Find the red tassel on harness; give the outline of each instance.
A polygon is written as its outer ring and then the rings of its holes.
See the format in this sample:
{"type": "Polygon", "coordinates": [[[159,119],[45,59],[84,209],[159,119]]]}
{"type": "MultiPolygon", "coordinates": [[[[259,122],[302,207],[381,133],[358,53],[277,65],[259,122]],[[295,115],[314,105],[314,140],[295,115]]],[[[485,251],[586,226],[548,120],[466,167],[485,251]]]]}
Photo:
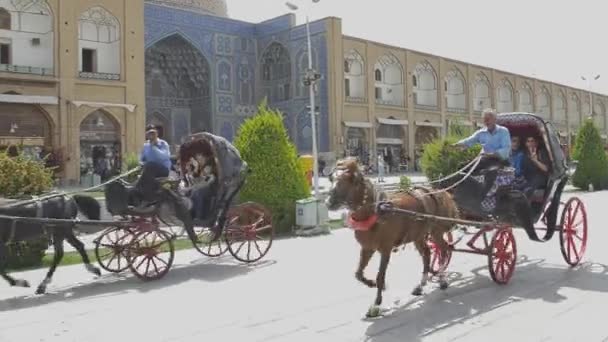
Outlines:
{"type": "Polygon", "coordinates": [[[377,221],[378,220],[378,216],[379,215],[375,214],[371,216],[367,219],[363,221],[358,221],[353,218],[352,214],[350,214],[347,219],[347,223],[350,228],[356,231],[369,231],[374,225],[377,221]]]}

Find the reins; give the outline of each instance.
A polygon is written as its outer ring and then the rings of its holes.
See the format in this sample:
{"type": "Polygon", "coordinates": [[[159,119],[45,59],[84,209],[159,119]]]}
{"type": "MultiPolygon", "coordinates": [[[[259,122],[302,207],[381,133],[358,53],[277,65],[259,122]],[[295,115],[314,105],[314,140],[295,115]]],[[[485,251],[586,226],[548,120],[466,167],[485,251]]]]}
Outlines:
{"type": "Polygon", "coordinates": [[[10,208],[27,205],[54,198],[62,196],[71,196],[80,193],[87,192],[91,192],[99,189],[128,176],[140,170],[142,168],[139,166],[129,171],[114,177],[107,181],[101,184],[81,190],[76,190],[69,192],[60,192],[49,195],[39,197],[33,196],[33,199],[20,201],[6,205],[5,208],[10,208]]]}

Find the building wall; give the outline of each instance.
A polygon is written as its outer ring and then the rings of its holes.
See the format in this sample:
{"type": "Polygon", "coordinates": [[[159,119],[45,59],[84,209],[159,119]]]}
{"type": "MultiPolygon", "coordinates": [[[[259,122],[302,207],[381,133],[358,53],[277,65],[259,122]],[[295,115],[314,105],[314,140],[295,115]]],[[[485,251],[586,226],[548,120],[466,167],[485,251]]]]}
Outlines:
{"type": "MultiPolygon", "coordinates": [[[[0,71],[0,93],[10,92],[26,95],[43,95],[54,96],[59,99],[59,105],[35,105],[51,123],[51,145],[63,154],[65,166],[63,176],[71,183],[77,182],[80,175],[80,125],[87,116],[98,110],[112,120],[119,128],[121,155],[139,150],[144,137],[144,114],[145,110],[143,70],[143,46],[144,32],[143,17],[132,13],[143,13],[143,0],[90,0],[74,1],[46,0],[52,16],[54,41],[52,58],[44,58],[52,62],[53,74],[43,74],[40,70],[0,71]],[[113,15],[119,24],[120,45],[119,50],[118,68],[104,69],[117,73],[115,80],[104,74],[80,74],[79,28],[81,15],[89,9],[98,5],[113,15]],[[126,104],[135,105],[135,110],[131,112],[124,108],[126,104]],[[92,107],[91,102],[102,102],[101,108],[92,107]],[[77,106],[74,102],[86,102],[90,104],[77,106]]],[[[35,61],[24,61],[18,61],[26,66],[43,66],[35,61]]],[[[99,55],[100,65],[104,65],[106,57],[99,55]]],[[[30,49],[20,53],[32,53],[30,49]]],[[[0,113],[3,117],[11,113],[0,113]]]]}
{"type": "MultiPolygon", "coordinates": [[[[364,128],[369,152],[377,148],[378,130],[381,120],[389,118],[406,122],[403,133],[403,147],[412,159],[428,134],[434,130],[438,134],[445,135],[450,122],[457,121],[471,126],[481,122],[481,110],[488,107],[501,109],[505,111],[530,111],[540,115],[553,124],[565,139],[575,133],[589,113],[589,93],[583,90],[472,64],[356,38],[341,35],[341,19],[333,18],[330,25],[333,29],[329,55],[334,69],[330,72],[331,95],[330,107],[335,116],[331,121],[336,143],[334,149],[339,152],[346,149],[348,124],[370,125],[364,128]],[[403,68],[404,84],[402,88],[405,101],[401,104],[388,104],[375,98],[378,83],[375,70],[378,66],[378,61],[387,55],[393,56],[403,68]],[[346,73],[344,61],[361,58],[365,69],[362,77],[352,75],[352,71],[346,73]],[[345,82],[364,82],[363,92],[354,96],[345,96],[345,82]],[[432,72],[435,76],[436,83],[433,90],[428,90],[428,82],[420,82],[432,72]],[[447,84],[463,85],[464,94],[454,95],[454,90],[446,90],[447,84]],[[527,93],[532,101],[528,107],[521,99],[526,97],[527,93]],[[455,76],[459,81],[449,83],[455,76]],[[353,51],[359,56],[353,58],[353,51]]],[[[595,120],[604,138],[608,132],[606,112],[608,96],[593,93],[595,120]]]]}
{"type": "MultiPolygon", "coordinates": [[[[310,117],[307,108],[309,101],[308,89],[301,85],[303,74],[308,65],[305,26],[294,26],[295,19],[294,15],[286,15],[257,24],[249,23],[156,5],[150,3],[145,5],[146,47],[149,51],[167,38],[178,35],[188,42],[209,66],[209,90],[211,98],[211,127],[206,128],[229,139],[233,138],[242,122],[256,112],[258,103],[269,94],[269,105],[284,112],[287,130],[302,153],[311,152],[310,117]],[[287,54],[289,61],[289,84],[288,97],[277,97],[279,81],[262,82],[263,57],[270,46],[278,46],[287,54]]],[[[192,110],[186,107],[179,109],[168,104],[177,103],[183,100],[173,95],[154,96],[147,94],[147,119],[152,122],[161,116],[170,122],[177,112],[186,116],[193,116],[192,110]]],[[[319,152],[330,152],[330,143],[328,99],[328,87],[325,79],[318,84],[317,96],[319,137],[319,152]]],[[[313,65],[323,76],[328,74],[327,54],[328,46],[326,34],[327,25],[324,20],[311,23],[313,54],[313,65]]],[[[153,76],[149,76],[146,87],[151,90],[153,76]]]]}
{"type": "Polygon", "coordinates": [[[53,28],[53,14],[49,6],[43,2],[26,7],[18,5],[16,6],[9,0],[0,0],[0,7],[9,11],[11,15],[11,30],[0,30],[0,42],[11,44],[11,58],[12,64],[41,68],[53,68],[54,35],[53,28]],[[39,44],[33,43],[33,39],[39,39],[39,44]]]}

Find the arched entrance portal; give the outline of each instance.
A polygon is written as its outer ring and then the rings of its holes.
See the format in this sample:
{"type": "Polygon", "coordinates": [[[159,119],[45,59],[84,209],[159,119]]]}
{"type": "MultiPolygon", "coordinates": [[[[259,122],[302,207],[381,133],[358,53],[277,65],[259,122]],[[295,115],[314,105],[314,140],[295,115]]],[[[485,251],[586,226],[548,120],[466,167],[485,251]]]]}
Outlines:
{"type": "Polygon", "coordinates": [[[120,127],[114,118],[103,111],[98,110],[85,117],[80,126],[80,158],[81,184],[88,186],[93,185],[106,180],[112,176],[120,173],[121,167],[121,140],[120,127]]]}
{"type": "Polygon", "coordinates": [[[0,103],[0,149],[4,149],[11,145],[21,146],[24,154],[29,155],[37,159],[41,157],[40,152],[52,149],[52,131],[51,124],[45,113],[37,106],[26,104],[0,103]]]}
{"type": "Polygon", "coordinates": [[[434,127],[424,126],[419,126],[416,128],[415,139],[416,149],[422,149],[423,145],[431,142],[438,137],[438,129],[434,127]]]}
{"type": "Polygon", "coordinates": [[[384,123],[380,123],[376,131],[377,155],[383,155],[385,162],[389,167],[389,172],[396,171],[401,163],[407,149],[405,143],[407,141],[404,128],[395,118],[389,116],[388,120],[384,120],[384,123]]]}
{"type": "Polygon", "coordinates": [[[163,125],[163,133],[170,145],[179,144],[183,138],[194,132],[203,130],[212,131],[210,85],[210,68],[207,59],[187,40],[179,34],[174,34],[157,42],[146,51],[145,58],[146,104],[148,111],[148,122],[153,120],[154,113],[163,113],[167,121],[163,125]]]}
{"type": "Polygon", "coordinates": [[[346,134],[346,152],[348,156],[359,157],[362,163],[366,164],[369,162],[368,157],[368,142],[366,137],[366,133],[364,128],[356,127],[348,127],[346,134]]]}

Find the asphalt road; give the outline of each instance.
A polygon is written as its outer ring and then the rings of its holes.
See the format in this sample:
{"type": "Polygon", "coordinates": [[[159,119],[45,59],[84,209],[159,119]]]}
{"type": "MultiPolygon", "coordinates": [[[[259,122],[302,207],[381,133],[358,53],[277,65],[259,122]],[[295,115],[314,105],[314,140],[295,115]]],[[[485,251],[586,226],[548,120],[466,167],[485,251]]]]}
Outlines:
{"type": "MultiPolygon", "coordinates": [[[[523,231],[516,234],[519,257],[516,272],[508,286],[498,286],[489,279],[486,257],[456,253],[450,268],[450,289],[441,292],[434,283],[429,285],[421,298],[409,294],[420,278],[421,266],[420,258],[411,248],[394,255],[388,271],[388,288],[385,298],[386,316],[369,321],[363,317],[374,297],[374,291],[357,283],[353,275],[358,257],[358,246],[348,229],[335,231],[329,236],[277,240],[268,256],[257,265],[245,266],[228,257],[209,259],[189,250],[177,253],[175,266],[166,277],[159,281],[144,283],[128,274],[120,275],[104,274],[96,280],[81,265],[59,268],[46,296],[33,296],[33,289],[3,287],[0,296],[0,341],[20,342],[39,341],[83,342],[116,341],[371,341],[379,342],[400,341],[576,341],[593,342],[608,341],[608,329],[605,318],[608,305],[608,231],[605,227],[608,191],[581,195],[587,206],[590,231],[588,248],[584,264],[574,269],[564,266],[557,237],[545,244],[528,241],[523,231]]],[[[36,270],[14,274],[35,283],[44,277],[44,270],[36,270]]],[[[378,262],[377,256],[370,264],[367,275],[374,276],[378,262]]]]}

